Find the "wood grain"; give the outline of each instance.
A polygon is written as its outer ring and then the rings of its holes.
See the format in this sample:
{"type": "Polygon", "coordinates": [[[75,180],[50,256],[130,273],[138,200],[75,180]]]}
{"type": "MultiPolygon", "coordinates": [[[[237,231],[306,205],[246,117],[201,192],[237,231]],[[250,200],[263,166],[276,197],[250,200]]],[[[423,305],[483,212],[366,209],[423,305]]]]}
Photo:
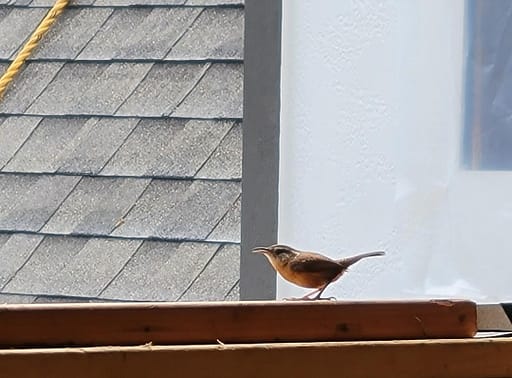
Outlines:
{"type": "Polygon", "coordinates": [[[392,301],[370,302],[306,301],[167,303],[15,305],[0,305],[0,347],[133,345],[138,345],[150,342],[154,344],[196,344],[215,343],[217,339],[224,343],[371,340],[451,338],[473,337],[476,332],[476,305],[469,301],[392,301]]]}
{"type": "Polygon", "coordinates": [[[47,377],[58,378],[106,378],[117,377],[121,378],[143,377],[147,378],[176,377],[221,377],[225,378],[256,377],[276,378],[291,377],[344,377],[357,378],[368,377],[421,378],[425,377],[448,378],[467,378],[512,377],[512,341],[508,339],[467,339],[461,340],[354,342],[310,343],[197,346],[156,346],[13,350],[0,350],[1,376],[23,378],[47,377]]]}

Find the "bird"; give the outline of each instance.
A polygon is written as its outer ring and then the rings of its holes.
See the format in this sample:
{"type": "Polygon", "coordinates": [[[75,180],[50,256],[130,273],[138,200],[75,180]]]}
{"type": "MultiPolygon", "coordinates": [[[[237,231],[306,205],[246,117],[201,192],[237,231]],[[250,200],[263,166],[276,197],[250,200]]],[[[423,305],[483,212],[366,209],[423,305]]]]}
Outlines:
{"type": "Polygon", "coordinates": [[[274,269],[286,280],[301,287],[308,288],[314,288],[315,290],[298,299],[306,300],[310,299],[315,300],[320,298],[322,294],[329,284],[338,280],[347,270],[350,266],[367,257],[380,256],[386,255],[384,251],[377,251],[362,253],[357,255],[336,260],[315,252],[300,251],[289,246],[281,244],[277,244],[266,247],[257,247],[252,250],[253,253],[262,254],[266,257],[274,269]],[[315,297],[311,298],[312,294],[317,294],[315,297]]]}

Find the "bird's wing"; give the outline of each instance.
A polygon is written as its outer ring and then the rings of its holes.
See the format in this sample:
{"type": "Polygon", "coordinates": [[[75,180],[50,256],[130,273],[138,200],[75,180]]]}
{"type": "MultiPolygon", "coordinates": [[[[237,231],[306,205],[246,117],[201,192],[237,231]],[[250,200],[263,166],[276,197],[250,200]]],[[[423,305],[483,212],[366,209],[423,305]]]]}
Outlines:
{"type": "Polygon", "coordinates": [[[340,272],[340,265],[336,262],[326,257],[319,254],[309,253],[304,256],[298,256],[294,258],[292,262],[290,262],[290,267],[293,271],[297,272],[314,273],[331,273],[333,278],[340,272]]]}

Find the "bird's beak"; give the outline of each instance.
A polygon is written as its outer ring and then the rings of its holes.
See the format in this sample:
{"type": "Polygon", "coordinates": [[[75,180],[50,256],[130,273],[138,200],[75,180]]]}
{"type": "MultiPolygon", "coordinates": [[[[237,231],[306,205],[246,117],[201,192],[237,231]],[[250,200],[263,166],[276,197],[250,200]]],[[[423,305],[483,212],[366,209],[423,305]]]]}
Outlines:
{"type": "Polygon", "coordinates": [[[252,250],[252,253],[256,253],[261,254],[268,253],[269,251],[269,249],[265,247],[257,247],[252,250]]]}

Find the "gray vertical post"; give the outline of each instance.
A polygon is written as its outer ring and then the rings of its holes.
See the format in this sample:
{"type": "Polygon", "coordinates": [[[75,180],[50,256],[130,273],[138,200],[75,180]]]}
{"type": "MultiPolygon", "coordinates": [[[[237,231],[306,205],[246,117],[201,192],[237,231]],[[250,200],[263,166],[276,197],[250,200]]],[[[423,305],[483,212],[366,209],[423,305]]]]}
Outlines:
{"type": "Polygon", "coordinates": [[[241,300],[274,299],[276,295],[276,274],[263,256],[253,255],[249,252],[254,246],[273,244],[277,241],[278,213],[279,146],[280,98],[281,32],[281,24],[282,4],[281,0],[245,0],[244,93],[243,150],[242,201],[241,242],[240,296],[241,300]]]}

